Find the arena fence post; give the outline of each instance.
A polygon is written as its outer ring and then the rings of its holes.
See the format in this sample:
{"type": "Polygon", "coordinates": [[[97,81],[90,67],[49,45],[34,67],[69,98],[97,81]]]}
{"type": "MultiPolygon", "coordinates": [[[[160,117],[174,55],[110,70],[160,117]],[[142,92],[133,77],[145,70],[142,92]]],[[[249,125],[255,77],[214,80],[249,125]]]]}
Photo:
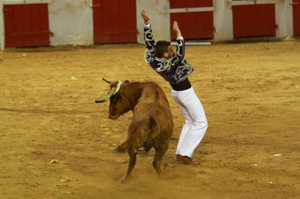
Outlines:
{"type": "Polygon", "coordinates": [[[4,15],[3,4],[3,0],[0,0],[0,50],[4,50],[5,45],[5,41],[4,36],[5,38],[4,31],[4,15]]]}

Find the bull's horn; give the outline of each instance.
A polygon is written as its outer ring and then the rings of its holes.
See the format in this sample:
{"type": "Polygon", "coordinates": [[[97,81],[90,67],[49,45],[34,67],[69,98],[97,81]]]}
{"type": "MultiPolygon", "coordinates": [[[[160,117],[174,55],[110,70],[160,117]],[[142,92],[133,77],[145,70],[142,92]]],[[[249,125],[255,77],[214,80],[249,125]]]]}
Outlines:
{"type": "Polygon", "coordinates": [[[115,95],[120,89],[120,87],[122,83],[120,80],[119,83],[118,82],[117,87],[115,87],[111,88],[111,89],[107,94],[106,96],[99,100],[95,100],[95,103],[100,103],[104,102],[109,99],[111,98],[111,96],[115,95]]]}
{"type": "Polygon", "coordinates": [[[116,89],[114,86],[107,94],[107,95],[103,97],[103,98],[99,100],[95,100],[95,103],[100,103],[104,102],[109,99],[110,99],[112,95],[114,95],[116,89]]]}
{"type": "Polygon", "coordinates": [[[104,78],[101,79],[108,83],[110,83],[112,82],[104,78]]]}
{"type": "Polygon", "coordinates": [[[117,87],[113,95],[117,93],[120,89],[120,87],[122,83],[119,79],[118,85],[117,83],[117,87]]]}

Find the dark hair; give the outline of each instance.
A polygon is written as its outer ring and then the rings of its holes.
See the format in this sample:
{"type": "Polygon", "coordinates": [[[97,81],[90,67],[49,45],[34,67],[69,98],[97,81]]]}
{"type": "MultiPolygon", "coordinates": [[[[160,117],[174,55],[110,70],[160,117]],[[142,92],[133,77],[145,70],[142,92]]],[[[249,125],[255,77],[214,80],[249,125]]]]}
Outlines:
{"type": "Polygon", "coordinates": [[[166,41],[159,41],[156,43],[155,50],[155,56],[159,58],[162,58],[164,53],[168,52],[168,48],[171,44],[170,42],[166,41]]]}

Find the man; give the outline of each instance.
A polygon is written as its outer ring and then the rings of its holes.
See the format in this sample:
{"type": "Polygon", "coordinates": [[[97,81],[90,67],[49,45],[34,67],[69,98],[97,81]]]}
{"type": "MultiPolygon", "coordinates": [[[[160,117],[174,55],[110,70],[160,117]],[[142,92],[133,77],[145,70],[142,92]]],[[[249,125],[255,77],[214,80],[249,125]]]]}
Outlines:
{"type": "Polygon", "coordinates": [[[177,160],[185,164],[197,164],[198,162],[192,158],[194,151],[201,141],[208,127],[206,116],[202,105],[188,79],[188,77],[194,70],[193,66],[184,58],[185,52],[185,43],[177,22],[174,20],[173,29],[177,36],[177,44],[176,53],[174,53],[170,42],[166,41],[159,41],[155,43],[152,33],[152,29],[149,21],[150,19],[144,10],[142,10],[141,15],[144,21],[144,38],[147,50],[145,54],[145,61],[160,75],[167,81],[169,82],[172,88],[172,95],[175,101],[179,106],[186,121],[182,129],[177,147],[176,154],[177,160]]]}

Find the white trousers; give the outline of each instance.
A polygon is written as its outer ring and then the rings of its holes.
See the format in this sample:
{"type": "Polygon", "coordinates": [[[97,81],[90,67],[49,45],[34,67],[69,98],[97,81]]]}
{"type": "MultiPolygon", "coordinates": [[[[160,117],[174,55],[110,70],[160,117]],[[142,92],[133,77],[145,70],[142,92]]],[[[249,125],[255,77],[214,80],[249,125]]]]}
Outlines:
{"type": "Polygon", "coordinates": [[[207,119],[202,105],[199,99],[195,93],[193,87],[183,91],[176,91],[172,89],[172,95],[175,101],[179,106],[183,115],[187,121],[183,126],[179,139],[177,147],[176,154],[184,156],[192,157],[193,153],[196,148],[200,143],[203,138],[206,131],[208,127],[207,119]]]}

